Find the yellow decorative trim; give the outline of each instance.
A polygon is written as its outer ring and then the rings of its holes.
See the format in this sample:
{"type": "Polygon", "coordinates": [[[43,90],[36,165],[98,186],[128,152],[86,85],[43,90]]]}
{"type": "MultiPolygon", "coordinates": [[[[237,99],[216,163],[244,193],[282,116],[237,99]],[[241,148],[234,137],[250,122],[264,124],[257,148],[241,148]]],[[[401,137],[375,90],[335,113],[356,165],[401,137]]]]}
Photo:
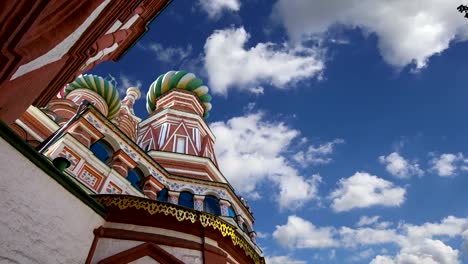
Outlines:
{"type": "Polygon", "coordinates": [[[175,217],[179,222],[188,220],[193,223],[199,221],[204,228],[210,226],[221,233],[223,237],[229,236],[234,246],[238,246],[244,250],[245,254],[253,260],[257,264],[264,264],[265,262],[264,258],[260,256],[243,236],[237,232],[235,227],[218,217],[214,215],[185,208],[168,203],[148,199],[139,197],[124,195],[99,195],[95,197],[97,201],[107,207],[111,206],[115,206],[122,210],[129,208],[142,209],[146,211],[152,215],[157,214],[163,214],[175,217]]]}

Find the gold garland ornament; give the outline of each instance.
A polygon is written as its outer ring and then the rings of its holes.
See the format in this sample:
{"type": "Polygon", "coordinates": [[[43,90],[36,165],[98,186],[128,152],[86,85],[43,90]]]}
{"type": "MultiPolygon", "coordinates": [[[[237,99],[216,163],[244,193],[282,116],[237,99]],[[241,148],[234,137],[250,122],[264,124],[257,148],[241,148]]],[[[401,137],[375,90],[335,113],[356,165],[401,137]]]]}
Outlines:
{"type": "Polygon", "coordinates": [[[151,215],[158,214],[175,217],[179,222],[184,221],[189,221],[193,223],[199,221],[204,228],[210,226],[221,233],[223,237],[229,236],[234,246],[238,246],[243,249],[246,255],[251,258],[257,264],[265,264],[264,258],[259,256],[259,255],[245,238],[237,232],[235,227],[218,217],[208,213],[197,211],[168,203],[139,197],[124,195],[97,195],[94,196],[97,201],[107,207],[111,206],[115,206],[122,210],[129,208],[142,209],[151,214],[151,215]]]}

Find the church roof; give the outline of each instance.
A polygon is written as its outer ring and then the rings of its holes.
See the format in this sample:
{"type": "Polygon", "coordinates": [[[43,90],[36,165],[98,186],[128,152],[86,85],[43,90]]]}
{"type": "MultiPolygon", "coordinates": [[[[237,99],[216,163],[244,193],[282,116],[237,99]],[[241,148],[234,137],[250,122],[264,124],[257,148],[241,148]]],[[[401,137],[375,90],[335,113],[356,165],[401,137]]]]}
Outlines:
{"type": "Polygon", "coordinates": [[[203,81],[199,79],[192,73],[184,71],[170,71],[160,76],[150,85],[149,90],[147,94],[147,101],[146,105],[147,109],[150,114],[155,111],[156,107],[156,100],[162,95],[168,91],[175,88],[186,90],[195,93],[205,106],[204,118],[207,118],[212,107],[211,102],[211,97],[208,92],[209,88],[203,84],[203,81]]]}
{"type": "Polygon", "coordinates": [[[114,118],[118,113],[120,109],[121,103],[120,97],[118,92],[115,86],[110,82],[99,76],[95,75],[88,74],[84,74],[79,76],[72,82],[65,86],[65,96],[75,89],[87,89],[92,91],[96,93],[102,97],[106,103],[108,107],[108,113],[107,117],[110,119],[114,118]]]}

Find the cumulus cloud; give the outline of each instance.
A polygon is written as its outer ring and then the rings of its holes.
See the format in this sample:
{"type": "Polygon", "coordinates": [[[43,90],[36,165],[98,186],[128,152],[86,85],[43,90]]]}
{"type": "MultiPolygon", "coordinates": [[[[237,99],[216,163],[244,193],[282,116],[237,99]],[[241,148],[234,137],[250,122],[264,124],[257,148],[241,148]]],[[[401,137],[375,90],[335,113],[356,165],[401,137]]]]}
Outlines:
{"type": "Polygon", "coordinates": [[[459,264],[459,251],[445,244],[439,240],[425,239],[422,241],[402,248],[398,254],[394,258],[387,256],[378,256],[372,260],[371,264],[416,264],[420,263],[431,264],[459,264]]]}
{"type": "Polygon", "coordinates": [[[211,124],[211,128],[216,137],[216,142],[215,146],[218,160],[223,173],[238,192],[251,197],[258,197],[257,189],[259,184],[263,182],[273,183],[274,187],[278,189],[277,201],[280,208],[294,209],[301,207],[305,203],[318,197],[318,186],[322,178],[318,175],[304,176],[299,173],[298,169],[288,162],[286,154],[291,146],[293,140],[299,136],[300,132],[287,126],[281,122],[265,122],[263,113],[250,113],[244,116],[235,117],[225,122],[216,122],[211,124]]]}
{"type": "Polygon", "coordinates": [[[357,172],[352,176],[345,179],[341,179],[338,184],[338,188],[331,193],[330,197],[332,200],[332,209],[338,212],[347,211],[356,208],[364,208],[377,205],[386,206],[399,206],[404,202],[406,190],[404,188],[396,186],[391,182],[385,180],[365,172],[357,172]]]}
{"type": "Polygon", "coordinates": [[[365,245],[372,245],[390,243],[395,243],[400,241],[401,237],[395,230],[391,229],[378,229],[366,227],[362,228],[354,229],[347,227],[342,227],[339,231],[341,238],[341,242],[344,246],[349,247],[355,247],[365,245]]]}
{"type": "Polygon", "coordinates": [[[155,59],[159,61],[164,63],[179,64],[183,61],[187,59],[192,53],[192,47],[189,43],[186,47],[168,46],[164,46],[159,43],[151,43],[147,44],[139,44],[140,49],[151,51],[155,59]]]}
{"type": "Polygon", "coordinates": [[[335,140],[316,146],[312,145],[305,151],[300,151],[296,153],[293,157],[295,161],[304,165],[305,166],[312,164],[313,165],[328,164],[333,160],[330,156],[333,152],[336,145],[344,143],[344,139],[335,139],[335,140]]]}
{"type": "Polygon", "coordinates": [[[445,218],[439,223],[427,223],[420,225],[416,225],[406,224],[404,227],[409,236],[416,238],[438,236],[446,236],[451,237],[458,236],[466,230],[468,230],[468,220],[463,218],[458,218],[453,216],[449,216],[445,218]]]}
{"type": "Polygon", "coordinates": [[[381,230],[368,228],[362,229],[351,229],[347,230],[342,228],[340,232],[346,231],[347,236],[343,236],[342,240],[352,246],[386,243],[392,243],[398,245],[400,249],[396,256],[379,255],[374,258],[371,263],[380,264],[392,263],[393,264],[408,264],[427,263],[458,264],[460,256],[459,251],[447,245],[438,238],[444,238],[444,240],[451,238],[461,237],[464,231],[468,229],[468,218],[458,218],[453,216],[449,216],[436,223],[427,222],[421,225],[405,224],[400,225],[397,229],[391,229],[381,230]]]}
{"type": "Polygon", "coordinates": [[[457,173],[460,162],[464,161],[463,155],[462,153],[454,154],[448,153],[444,153],[446,154],[442,154],[438,157],[434,157],[430,162],[432,166],[432,170],[434,170],[438,175],[442,177],[446,177],[455,176],[457,173]]]}
{"type": "Polygon", "coordinates": [[[207,13],[210,18],[219,18],[223,11],[234,11],[236,12],[240,10],[241,5],[240,0],[199,0],[198,3],[201,8],[207,13]]]}
{"type": "Polygon", "coordinates": [[[319,75],[325,67],[321,57],[322,51],[318,48],[310,48],[299,46],[292,47],[286,44],[278,45],[271,43],[259,43],[255,46],[247,49],[245,46],[250,36],[243,27],[235,29],[233,28],[215,31],[206,41],[204,48],[205,52],[205,68],[207,72],[211,89],[215,93],[227,95],[229,89],[235,88],[252,92],[258,94],[262,89],[255,88],[262,84],[268,84],[281,89],[287,89],[293,87],[299,81],[312,78],[319,75]]]}
{"type": "Polygon", "coordinates": [[[273,264],[282,264],[286,263],[291,264],[307,264],[307,262],[306,261],[298,260],[292,257],[288,256],[268,256],[265,258],[266,262],[266,263],[273,264]]]}
{"type": "Polygon", "coordinates": [[[119,93],[121,97],[125,95],[126,94],[126,90],[131,87],[136,87],[140,89],[141,89],[142,85],[142,82],[139,80],[135,79],[132,77],[122,73],[119,75],[118,86],[119,93]]]}
{"type": "Polygon", "coordinates": [[[378,255],[369,263],[372,264],[395,264],[395,263],[392,258],[388,256],[384,256],[378,255]]]}
{"type": "Polygon", "coordinates": [[[272,17],[277,18],[285,27],[289,35],[293,40],[297,41],[326,32],[331,27],[338,24],[351,28],[360,27],[364,33],[375,33],[378,38],[378,47],[382,56],[387,63],[399,67],[414,63],[417,68],[423,68],[431,56],[442,52],[449,47],[451,41],[468,39],[468,30],[466,26],[466,19],[456,13],[455,7],[460,3],[455,1],[439,0],[415,0],[411,1],[403,0],[386,1],[364,0],[331,1],[327,0],[320,0],[316,1],[304,0],[291,1],[287,0],[277,0],[272,17]]]}
{"type": "Polygon", "coordinates": [[[358,253],[357,255],[351,257],[350,259],[353,263],[354,262],[362,263],[363,260],[370,258],[370,257],[375,255],[375,254],[374,250],[369,248],[370,249],[367,249],[358,253]]]}
{"type": "Polygon", "coordinates": [[[408,161],[404,158],[397,152],[393,152],[387,156],[380,156],[379,159],[380,162],[385,165],[387,171],[392,175],[398,178],[409,178],[412,176],[421,176],[425,173],[420,168],[418,163],[414,162],[412,163],[408,161]]]}
{"type": "Polygon", "coordinates": [[[375,216],[371,217],[365,216],[361,216],[357,224],[357,226],[362,227],[360,226],[364,226],[371,225],[377,223],[380,218],[380,216],[375,216]]]}
{"type": "Polygon", "coordinates": [[[468,218],[458,218],[450,215],[439,222],[430,222],[420,225],[406,224],[402,223],[395,228],[387,229],[381,229],[369,227],[352,228],[344,226],[337,228],[329,226],[320,227],[305,219],[293,215],[288,217],[287,224],[276,226],[273,236],[277,243],[286,248],[346,248],[359,253],[350,259],[359,260],[374,257],[371,262],[375,264],[417,264],[421,263],[436,264],[459,264],[461,255],[459,251],[446,244],[448,240],[468,237],[468,218]],[[388,245],[397,246],[398,250],[394,256],[387,255],[387,250],[381,250],[379,255],[375,257],[375,245],[388,245]],[[320,244],[321,239],[324,243],[320,244]]]}
{"type": "Polygon", "coordinates": [[[310,222],[304,219],[294,215],[288,217],[287,224],[276,226],[273,236],[281,246],[289,248],[322,248],[338,246],[338,242],[333,237],[334,229],[330,227],[321,227],[319,228],[315,226],[310,222]]]}

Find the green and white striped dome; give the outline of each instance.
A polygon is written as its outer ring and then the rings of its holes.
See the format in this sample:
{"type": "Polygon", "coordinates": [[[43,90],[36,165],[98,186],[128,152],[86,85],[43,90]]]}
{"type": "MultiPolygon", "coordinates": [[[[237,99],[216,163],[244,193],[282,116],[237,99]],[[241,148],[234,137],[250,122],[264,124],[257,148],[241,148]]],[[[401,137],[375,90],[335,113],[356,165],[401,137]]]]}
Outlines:
{"type": "Polygon", "coordinates": [[[118,113],[120,109],[121,103],[120,97],[118,92],[116,88],[113,84],[101,77],[96,75],[86,74],[79,76],[72,82],[66,85],[64,92],[65,97],[72,91],[76,89],[87,89],[92,91],[96,93],[102,97],[106,103],[108,107],[108,113],[107,117],[110,119],[114,118],[118,113]]]}
{"type": "Polygon", "coordinates": [[[212,107],[210,102],[212,98],[209,94],[209,88],[203,84],[202,80],[198,79],[193,73],[189,73],[185,71],[170,71],[165,74],[161,75],[151,84],[146,98],[147,100],[146,106],[147,110],[150,114],[154,112],[156,108],[156,101],[158,97],[159,97],[168,91],[175,88],[181,89],[193,92],[195,93],[205,106],[204,118],[207,118],[212,107]]]}

